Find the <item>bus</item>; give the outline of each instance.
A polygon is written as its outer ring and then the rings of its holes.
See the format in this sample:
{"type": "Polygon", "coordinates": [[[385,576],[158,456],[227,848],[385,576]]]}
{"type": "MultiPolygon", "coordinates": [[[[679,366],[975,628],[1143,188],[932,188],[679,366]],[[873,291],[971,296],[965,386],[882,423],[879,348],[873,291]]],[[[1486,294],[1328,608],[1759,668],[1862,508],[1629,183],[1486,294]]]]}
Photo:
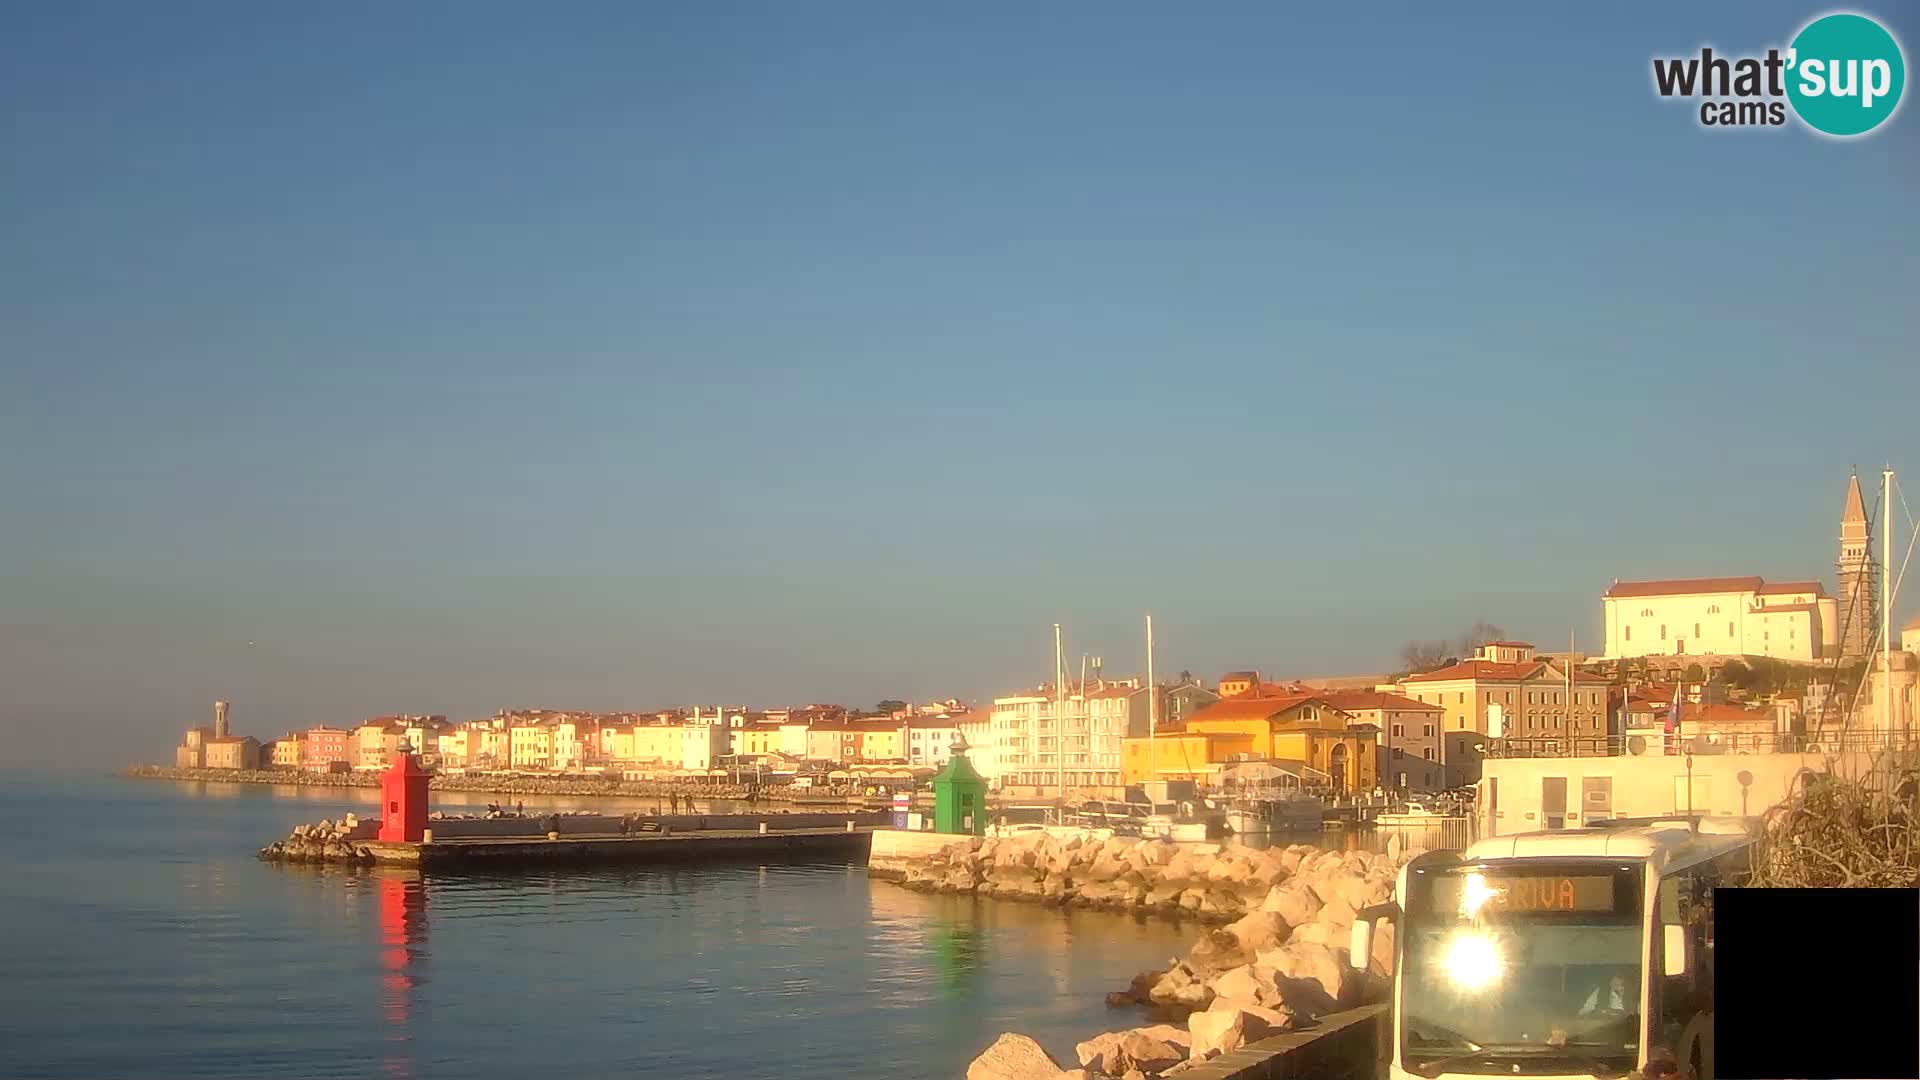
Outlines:
{"type": "Polygon", "coordinates": [[[1660,1056],[1696,1080],[1711,1080],[1713,1073],[1713,892],[1717,886],[1743,883],[1756,836],[1751,818],[1689,817],[1612,821],[1581,828],[1509,835],[1475,842],[1463,851],[1422,854],[1401,868],[1392,902],[1362,911],[1354,924],[1349,961],[1364,971],[1372,956],[1376,926],[1384,920],[1393,923],[1390,1079],[1503,1076],[1618,1078],[1660,1056]]]}

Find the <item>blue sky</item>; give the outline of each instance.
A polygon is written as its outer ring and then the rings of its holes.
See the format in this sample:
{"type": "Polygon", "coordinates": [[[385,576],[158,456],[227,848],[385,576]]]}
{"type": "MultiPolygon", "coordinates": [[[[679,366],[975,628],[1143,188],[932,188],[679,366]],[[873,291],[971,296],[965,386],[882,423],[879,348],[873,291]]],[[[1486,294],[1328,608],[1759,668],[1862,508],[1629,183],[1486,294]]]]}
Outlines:
{"type": "MultiPolygon", "coordinates": [[[[991,694],[1048,673],[1053,622],[1115,670],[1138,666],[1141,612],[1155,611],[1163,670],[1380,671],[1404,642],[1488,619],[1541,642],[1598,644],[1599,594],[1613,578],[1734,573],[1829,578],[1849,466],[1916,468],[1916,122],[1908,105],[1881,134],[1844,144],[1790,129],[1712,133],[1651,91],[1650,57],[1782,45],[1818,8],[1788,5],[1355,5],[665,4],[162,5],[15,5],[0,16],[0,723],[47,732],[13,744],[55,758],[123,732],[156,755],[219,694],[256,734],[389,708],[471,715],[502,705],[633,706],[991,694]]],[[[1909,47],[1920,37],[1908,11],[1873,8],[1909,47]]]]}

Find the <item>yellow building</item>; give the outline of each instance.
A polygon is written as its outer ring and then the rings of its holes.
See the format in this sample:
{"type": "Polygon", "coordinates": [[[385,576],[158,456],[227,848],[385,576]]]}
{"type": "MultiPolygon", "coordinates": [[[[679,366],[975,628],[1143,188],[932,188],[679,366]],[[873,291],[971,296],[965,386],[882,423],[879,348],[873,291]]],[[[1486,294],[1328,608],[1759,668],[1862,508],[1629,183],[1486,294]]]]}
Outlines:
{"type": "Polygon", "coordinates": [[[730,731],[731,752],[740,755],[770,755],[780,753],[782,746],[782,725],[778,723],[757,723],[730,731]]]}
{"type": "Polygon", "coordinates": [[[1251,754],[1252,736],[1244,733],[1215,734],[1171,730],[1158,733],[1152,738],[1132,737],[1122,740],[1122,784],[1131,785],[1153,780],[1190,780],[1202,786],[1214,786],[1225,763],[1237,757],[1251,754]]]}
{"type": "Polygon", "coordinates": [[[305,740],[302,733],[294,732],[274,742],[270,763],[276,768],[297,769],[302,765],[302,748],[305,740]]]}
{"type": "Polygon", "coordinates": [[[904,726],[901,721],[883,720],[879,721],[853,721],[847,726],[859,734],[859,760],[871,762],[885,762],[902,761],[906,759],[906,747],[903,735],[904,726]]]}
{"type": "Polygon", "coordinates": [[[1379,783],[1380,740],[1377,729],[1370,725],[1355,726],[1352,717],[1317,695],[1292,695],[1284,697],[1227,697],[1187,716],[1177,731],[1126,740],[1123,756],[1127,784],[1147,779],[1192,779],[1205,783],[1235,760],[1263,760],[1296,765],[1311,783],[1344,792],[1371,789],[1379,783]]]}
{"type": "Polygon", "coordinates": [[[552,730],[543,724],[524,724],[512,727],[509,732],[509,763],[513,769],[531,768],[542,769],[549,767],[552,759],[552,730]]]}
{"type": "Polygon", "coordinates": [[[1608,733],[1608,679],[1577,671],[1571,674],[1571,693],[1567,672],[1535,657],[1534,646],[1521,642],[1493,642],[1479,648],[1474,659],[1402,678],[1398,689],[1405,697],[1441,707],[1441,761],[1446,767],[1449,787],[1477,781],[1486,743],[1490,738],[1568,740],[1568,745],[1592,747],[1602,753],[1608,733]]]}

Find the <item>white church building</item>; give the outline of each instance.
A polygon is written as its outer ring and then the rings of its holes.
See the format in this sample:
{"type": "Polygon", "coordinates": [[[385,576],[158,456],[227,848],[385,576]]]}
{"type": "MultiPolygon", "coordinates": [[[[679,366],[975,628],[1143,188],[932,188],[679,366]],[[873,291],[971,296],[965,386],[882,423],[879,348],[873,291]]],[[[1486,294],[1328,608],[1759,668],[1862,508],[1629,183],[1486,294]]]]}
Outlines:
{"type": "Polygon", "coordinates": [[[1769,583],[1757,576],[1646,581],[1618,581],[1604,594],[1605,658],[1684,655],[1761,656],[1797,661],[1816,661],[1830,656],[1839,648],[1838,602],[1816,581],[1769,583]]]}

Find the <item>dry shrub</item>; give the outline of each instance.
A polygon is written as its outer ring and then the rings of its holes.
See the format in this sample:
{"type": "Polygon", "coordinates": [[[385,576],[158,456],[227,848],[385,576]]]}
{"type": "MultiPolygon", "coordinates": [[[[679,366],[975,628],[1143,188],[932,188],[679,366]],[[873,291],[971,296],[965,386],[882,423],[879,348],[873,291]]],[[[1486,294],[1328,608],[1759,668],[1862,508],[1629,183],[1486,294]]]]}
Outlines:
{"type": "Polygon", "coordinates": [[[1878,754],[1867,767],[1849,775],[1830,757],[1827,772],[1802,772],[1789,799],[1767,813],[1752,865],[1751,886],[1785,888],[1913,887],[1920,884],[1920,832],[1916,831],[1915,775],[1920,774],[1920,756],[1911,750],[1878,754]]]}

